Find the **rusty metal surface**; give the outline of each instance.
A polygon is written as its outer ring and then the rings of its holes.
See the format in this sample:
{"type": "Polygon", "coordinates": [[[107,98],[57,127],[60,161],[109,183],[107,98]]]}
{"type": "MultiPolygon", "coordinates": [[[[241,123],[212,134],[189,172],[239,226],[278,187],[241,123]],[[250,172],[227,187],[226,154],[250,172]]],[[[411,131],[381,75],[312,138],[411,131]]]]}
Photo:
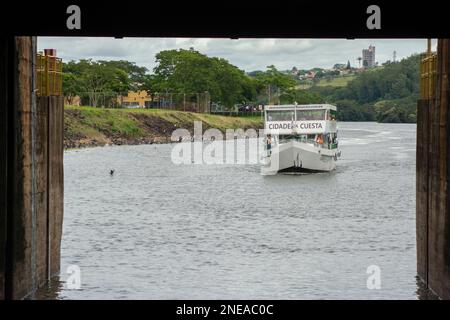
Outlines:
{"type": "Polygon", "coordinates": [[[417,131],[416,160],[417,164],[416,177],[416,228],[417,250],[417,272],[419,277],[426,283],[428,283],[427,275],[428,263],[427,252],[428,224],[428,151],[429,139],[428,130],[430,100],[419,100],[417,108],[417,131]]]}
{"type": "MultiPolygon", "coordinates": [[[[12,134],[8,135],[8,141],[0,140],[0,146],[3,150],[11,139],[14,145],[10,171],[12,200],[6,228],[3,212],[0,221],[0,226],[9,232],[1,232],[0,246],[6,249],[5,243],[8,243],[8,250],[2,250],[0,273],[0,298],[20,299],[31,296],[38,287],[46,283],[49,277],[59,270],[59,252],[62,229],[63,191],[63,97],[61,96],[41,97],[36,100],[33,93],[35,88],[34,66],[35,50],[34,39],[30,37],[18,37],[13,40],[14,65],[10,66],[14,76],[11,104],[7,106],[12,114],[12,134]]],[[[5,120],[5,105],[3,102],[0,114],[1,120],[5,120]]],[[[0,161],[2,167],[0,173],[3,179],[7,173],[3,169],[4,161],[0,161]]],[[[4,82],[0,81],[0,92],[3,87],[4,82]]],[[[2,188],[2,196],[7,193],[2,188]]],[[[0,60],[0,69],[4,67],[0,60]]],[[[3,208],[6,204],[0,201],[3,208]]]]}
{"type": "Polygon", "coordinates": [[[31,200],[32,188],[31,125],[32,125],[31,108],[31,76],[32,72],[31,37],[18,37],[15,41],[16,64],[15,83],[15,110],[17,122],[16,124],[15,141],[16,148],[15,153],[15,167],[14,171],[15,189],[13,190],[14,198],[13,217],[12,215],[13,232],[7,242],[13,246],[12,257],[12,278],[11,297],[15,299],[20,299],[27,295],[33,287],[32,262],[32,198],[31,200]]]}
{"type": "MultiPolygon", "coordinates": [[[[419,102],[418,106],[417,161],[417,210],[416,214],[417,234],[418,275],[428,284],[430,289],[438,294],[441,298],[450,299],[450,192],[448,184],[450,180],[449,160],[450,146],[449,140],[450,134],[449,104],[448,95],[450,87],[448,77],[450,69],[450,40],[441,38],[438,42],[436,66],[436,78],[435,85],[429,89],[434,92],[425,95],[428,99],[419,102]]],[[[429,82],[425,82],[421,85],[429,85],[429,82]]],[[[428,89],[420,91],[427,93],[428,89]]]]}
{"type": "Polygon", "coordinates": [[[58,97],[54,96],[49,98],[49,108],[48,153],[49,174],[48,187],[48,208],[49,230],[50,239],[49,246],[49,277],[58,274],[60,267],[60,251],[62,232],[63,217],[64,201],[63,202],[64,192],[63,153],[64,121],[64,101],[63,97],[58,97]]]}

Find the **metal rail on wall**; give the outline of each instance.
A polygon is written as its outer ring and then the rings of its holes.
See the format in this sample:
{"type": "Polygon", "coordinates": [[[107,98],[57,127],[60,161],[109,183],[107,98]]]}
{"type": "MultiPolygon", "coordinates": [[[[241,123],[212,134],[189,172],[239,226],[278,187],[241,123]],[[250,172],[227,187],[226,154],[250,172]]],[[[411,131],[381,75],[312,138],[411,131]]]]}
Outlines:
{"type": "Polygon", "coordinates": [[[420,98],[425,100],[434,98],[435,93],[436,79],[436,68],[437,54],[431,51],[431,38],[428,41],[428,48],[427,53],[423,54],[421,59],[420,68],[420,98]]]}
{"type": "Polygon", "coordinates": [[[57,57],[56,56],[56,50],[52,49],[45,49],[43,54],[42,52],[37,54],[36,64],[37,64],[36,70],[37,74],[37,96],[62,96],[62,59],[57,57]]]}

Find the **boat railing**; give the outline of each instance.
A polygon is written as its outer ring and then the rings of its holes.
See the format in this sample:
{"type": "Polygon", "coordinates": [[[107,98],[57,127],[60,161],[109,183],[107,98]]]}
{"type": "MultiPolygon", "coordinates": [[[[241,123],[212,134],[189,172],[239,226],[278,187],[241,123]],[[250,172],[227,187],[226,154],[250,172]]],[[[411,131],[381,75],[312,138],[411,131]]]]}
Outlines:
{"type": "Polygon", "coordinates": [[[290,135],[287,137],[282,137],[275,135],[273,135],[271,139],[270,148],[268,143],[267,136],[264,140],[264,150],[268,150],[272,149],[278,145],[281,144],[292,141],[293,139],[296,141],[308,144],[318,148],[326,149],[330,150],[337,149],[338,147],[338,143],[336,142],[331,142],[323,141],[323,143],[319,143],[317,140],[309,138],[305,138],[301,136],[303,135],[298,135],[297,137],[290,135]]]}
{"type": "Polygon", "coordinates": [[[321,144],[317,143],[319,142],[314,142],[314,146],[318,147],[319,148],[333,150],[331,149],[336,149],[338,148],[338,144],[337,142],[335,143],[329,143],[325,142],[321,144]]]}

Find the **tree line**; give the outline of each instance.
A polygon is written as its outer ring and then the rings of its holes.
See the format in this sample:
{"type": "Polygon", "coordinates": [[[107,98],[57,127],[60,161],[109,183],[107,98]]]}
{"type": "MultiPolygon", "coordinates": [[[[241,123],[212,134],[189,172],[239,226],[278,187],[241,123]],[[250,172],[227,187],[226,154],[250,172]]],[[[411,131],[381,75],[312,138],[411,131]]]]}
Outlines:
{"type": "Polygon", "coordinates": [[[162,51],[155,55],[156,65],[152,71],[128,61],[110,61],[85,59],[63,63],[63,91],[69,103],[74,96],[80,96],[83,104],[94,106],[118,106],[117,96],[126,95],[128,91],[147,90],[151,95],[177,93],[208,93],[211,102],[220,105],[225,109],[232,110],[236,105],[283,104],[332,103],[338,106],[338,119],[344,121],[416,122],[416,105],[419,89],[419,70],[420,58],[418,54],[398,62],[387,62],[380,68],[359,73],[344,87],[324,87],[314,86],[308,89],[298,89],[298,83],[292,75],[280,71],[273,65],[268,66],[266,70],[247,73],[223,58],[209,57],[191,48],[187,50],[183,49],[162,51]]]}
{"type": "Polygon", "coordinates": [[[338,108],[338,119],[345,121],[367,121],[390,122],[416,122],[416,106],[419,95],[420,69],[420,55],[413,55],[399,62],[386,62],[382,67],[360,73],[344,87],[340,88],[324,87],[313,87],[309,90],[318,94],[328,101],[336,104],[338,108]]]}
{"type": "MultiPolygon", "coordinates": [[[[134,62],[124,61],[95,61],[88,59],[64,63],[63,91],[70,103],[72,97],[80,96],[85,103],[94,106],[98,106],[100,97],[108,96],[110,103],[117,95],[126,95],[128,91],[147,90],[151,95],[175,93],[208,93],[212,102],[223,106],[227,109],[231,109],[237,104],[276,103],[275,101],[290,101],[297,97],[292,88],[297,84],[293,78],[279,71],[273,66],[269,66],[266,71],[259,71],[253,75],[248,75],[242,70],[231,64],[225,59],[214,57],[209,57],[193,49],[188,50],[181,49],[162,51],[155,55],[156,65],[151,74],[147,68],[138,66],[134,62]]],[[[312,94],[303,94],[302,96],[309,96],[312,94]]]]}

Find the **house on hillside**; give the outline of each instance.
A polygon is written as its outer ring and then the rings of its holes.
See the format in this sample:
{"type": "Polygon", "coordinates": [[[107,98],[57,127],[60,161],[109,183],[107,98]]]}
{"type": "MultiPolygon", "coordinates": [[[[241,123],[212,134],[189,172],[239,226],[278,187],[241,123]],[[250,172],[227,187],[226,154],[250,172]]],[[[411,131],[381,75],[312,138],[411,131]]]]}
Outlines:
{"type": "Polygon", "coordinates": [[[312,70],[308,71],[305,75],[305,78],[308,79],[312,79],[316,77],[317,72],[312,70]]]}
{"type": "Polygon", "coordinates": [[[346,69],[347,65],[347,64],[338,63],[334,65],[332,69],[333,70],[341,70],[346,69]]]}

